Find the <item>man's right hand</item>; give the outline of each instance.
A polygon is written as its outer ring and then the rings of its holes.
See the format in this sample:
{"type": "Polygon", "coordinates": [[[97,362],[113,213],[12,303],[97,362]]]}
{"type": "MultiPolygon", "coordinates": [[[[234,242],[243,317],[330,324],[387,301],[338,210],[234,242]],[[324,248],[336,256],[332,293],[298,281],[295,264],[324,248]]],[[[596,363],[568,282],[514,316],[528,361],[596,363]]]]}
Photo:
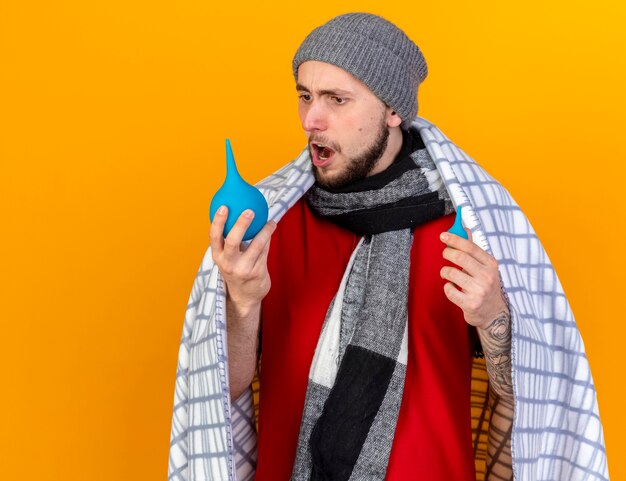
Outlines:
{"type": "Polygon", "coordinates": [[[245,312],[258,306],[269,291],[271,283],[267,267],[267,259],[271,237],[276,227],[275,221],[269,221],[257,234],[247,247],[242,242],[243,237],[254,217],[254,213],[251,209],[243,212],[226,237],[222,236],[228,213],[227,206],[221,206],[214,217],[210,230],[210,237],[213,259],[220,270],[225,281],[228,298],[240,312],[245,312]]]}
{"type": "Polygon", "coordinates": [[[229,391],[233,402],[249,387],[254,375],[258,359],[261,302],[269,291],[271,283],[267,265],[267,258],[272,234],[277,226],[273,220],[266,224],[246,248],[242,241],[244,234],[254,218],[247,215],[251,210],[243,212],[224,240],[223,233],[228,213],[226,207],[222,206],[214,217],[210,232],[213,259],[221,272],[226,284],[226,309],[228,338],[229,376],[229,391]]]}

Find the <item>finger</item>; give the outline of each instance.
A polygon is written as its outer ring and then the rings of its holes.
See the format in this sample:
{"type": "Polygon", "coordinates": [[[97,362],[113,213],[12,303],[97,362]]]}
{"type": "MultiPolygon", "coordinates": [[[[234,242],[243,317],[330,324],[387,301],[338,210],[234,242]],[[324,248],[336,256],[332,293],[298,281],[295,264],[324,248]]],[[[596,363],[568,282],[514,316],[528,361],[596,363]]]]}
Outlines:
{"type": "Polygon", "coordinates": [[[261,260],[264,252],[268,247],[272,235],[276,228],[276,222],[270,220],[256,235],[250,244],[242,257],[242,262],[251,269],[261,260]]]}
{"type": "Polygon", "coordinates": [[[455,284],[465,292],[469,291],[473,288],[475,283],[474,279],[467,274],[454,267],[448,266],[444,266],[440,271],[440,275],[442,278],[452,282],[455,284]]]}
{"type": "Polygon", "coordinates": [[[253,267],[253,271],[257,274],[261,273],[267,270],[268,256],[271,244],[271,236],[270,238],[263,248],[263,249],[254,266],[253,267]]]}
{"type": "Polygon", "coordinates": [[[230,230],[224,241],[224,252],[228,257],[241,254],[241,244],[244,236],[254,217],[254,212],[250,209],[246,209],[239,217],[232,228],[230,230]]]}
{"type": "Polygon", "coordinates": [[[447,282],[444,286],[444,292],[447,298],[452,302],[462,309],[464,309],[465,303],[465,296],[452,282],[447,282]]]}
{"type": "Polygon", "coordinates": [[[449,232],[441,232],[440,237],[441,241],[446,243],[448,246],[468,253],[483,265],[488,265],[490,261],[491,256],[471,241],[449,232]]]}
{"type": "Polygon", "coordinates": [[[486,267],[469,254],[461,250],[449,247],[447,247],[442,251],[442,256],[446,259],[460,267],[470,275],[474,277],[480,274],[486,267]]]}
{"type": "Polygon", "coordinates": [[[228,216],[228,208],[225,206],[221,206],[217,211],[215,215],[211,224],[209,235],[210,239],[210,244],[213,248],[213,252],[217,254],[222,253],[224,245],[224,241],[223,232],[225,223],[228,216]]]}

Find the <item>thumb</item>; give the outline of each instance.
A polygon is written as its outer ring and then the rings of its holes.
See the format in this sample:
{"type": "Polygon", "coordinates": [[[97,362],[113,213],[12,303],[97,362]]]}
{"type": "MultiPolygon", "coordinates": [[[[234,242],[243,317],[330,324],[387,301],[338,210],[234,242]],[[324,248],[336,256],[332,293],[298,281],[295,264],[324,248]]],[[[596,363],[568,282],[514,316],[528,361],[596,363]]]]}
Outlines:
{"type": "Polygon", "coordinates": [[[472,234],[470,229],[466,227],[464,227],[464,229],[466,232],[468,236],[468,240],[471,241],[472,241],[472,234]]]}

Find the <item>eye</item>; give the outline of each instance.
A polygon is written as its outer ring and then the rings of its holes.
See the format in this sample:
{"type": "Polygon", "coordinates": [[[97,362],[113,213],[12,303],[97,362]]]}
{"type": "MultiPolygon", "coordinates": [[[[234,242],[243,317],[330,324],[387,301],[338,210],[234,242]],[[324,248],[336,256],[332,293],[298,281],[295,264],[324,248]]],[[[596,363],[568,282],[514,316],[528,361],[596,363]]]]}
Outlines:
{"type": "Polygon", "coordinates": [[[332,97],[331,97],[336,104],[338,105],[342,105],[346,103],[347,101],[347,99],[345,98],[334,96],[332,97]]]}
{"type": "Polygon", "coordinates": [[[300,93],[299,98],[305,102],[309,102],[311,99],[311,95],[309,94],[301,94],[300,93]]]}

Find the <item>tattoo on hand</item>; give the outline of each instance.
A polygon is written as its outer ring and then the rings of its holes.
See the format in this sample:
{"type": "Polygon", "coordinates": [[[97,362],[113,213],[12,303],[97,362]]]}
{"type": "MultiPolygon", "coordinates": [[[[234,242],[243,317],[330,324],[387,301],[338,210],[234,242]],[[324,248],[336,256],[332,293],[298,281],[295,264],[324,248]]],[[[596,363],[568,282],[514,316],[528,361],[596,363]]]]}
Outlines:
{"type": "MultiPolygon", "coordinates": [[[[485,481],[492,481],[513,480],[511,449],[511,437],[514,413],[514,408],[511,363],[511,335],[512,331],[510,310],[506,307],[487,328],[478,330],[484,354],[486,367],[488,372],[490,389],[491,411],[489,431],[489,440],[485,481]]],[[[506,298],[502,296],[507,307],[506,298]]]]}
{"type": "Polygon", "coordinates": [[[502,312],[490,325],[479,333],[486,361],[486,365],[492,389],[500,396],[507,398],[513,398],[513,392],[511,370],[511,318],[509,310],[502,312]]]}

